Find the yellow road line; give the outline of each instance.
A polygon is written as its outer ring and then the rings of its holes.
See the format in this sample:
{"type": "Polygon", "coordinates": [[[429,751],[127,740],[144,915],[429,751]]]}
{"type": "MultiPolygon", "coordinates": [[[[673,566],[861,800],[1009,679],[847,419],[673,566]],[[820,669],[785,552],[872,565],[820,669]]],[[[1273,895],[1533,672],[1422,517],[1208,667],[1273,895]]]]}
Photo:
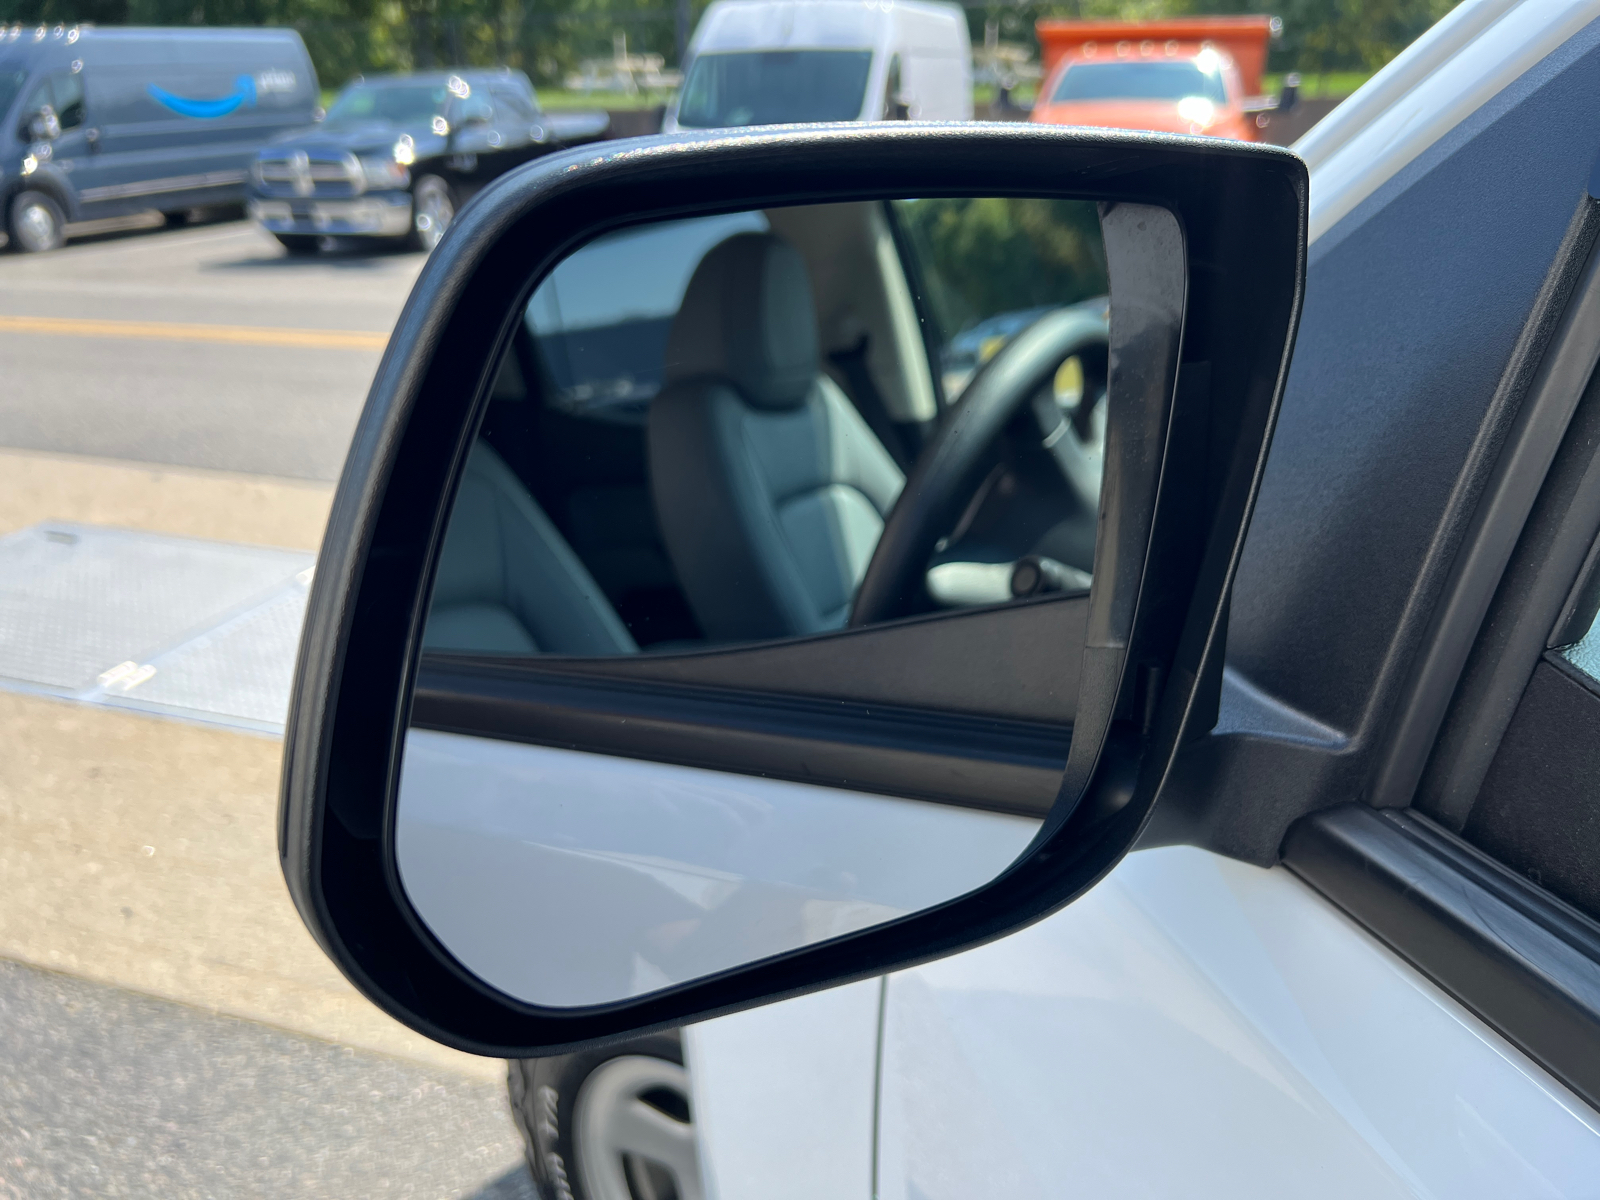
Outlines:
{"type": "Polygon", "coordinates": [[[374,332],[132,321],[0,315],[0,333],[20,333],[56,336],[94,337],[201,342],[280,347],[381,350],[387,343],[389,334],[374,332]]]}

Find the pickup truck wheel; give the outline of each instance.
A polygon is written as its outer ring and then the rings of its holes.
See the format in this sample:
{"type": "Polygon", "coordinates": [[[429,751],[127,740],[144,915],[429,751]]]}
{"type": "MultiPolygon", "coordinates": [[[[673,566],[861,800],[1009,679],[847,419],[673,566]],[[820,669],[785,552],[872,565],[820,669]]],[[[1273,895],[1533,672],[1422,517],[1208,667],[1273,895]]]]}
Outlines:
{"type": "Polygon", "coordinates": [[[319,248],[320,236],[314,235],[273,234],[274,236],[290,255],[297,256],[306,256],[316,254],[319,248]]]}
{"type": "Polygon", "coordinates": [[[18,251],[33,253],[61,248],[65,241],[65,216],[59,204],[46,193],[31,190],[21,192],[15,196],[10,204],[7,227],[11,246],[18,251]]]}
{"type": "Polygon", "coordinates": [[[512,1113],[523,1137],[530,1167],[541,1200],[701,1200],[702,1194],[687,1076],[677,1035],[657,1033],[602,1050],[510,1062],[508,1080],[512,1113]]]}
{"type": "Polygon", "coordinates": [[[412,248],[429,252],[438,244],[455,216],[454,201],[448,183],[436,176],[423,176],[413,187],[413,228],[408,240],[412,248]]]}

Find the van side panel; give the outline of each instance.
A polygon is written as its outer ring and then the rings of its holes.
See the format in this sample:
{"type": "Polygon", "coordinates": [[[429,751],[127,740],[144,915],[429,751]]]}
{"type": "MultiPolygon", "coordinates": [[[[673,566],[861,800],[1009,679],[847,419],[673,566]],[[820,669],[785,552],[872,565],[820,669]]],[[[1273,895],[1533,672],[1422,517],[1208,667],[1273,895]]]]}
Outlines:
{"type": "Polygon", "coordinates": [[[90,119],[98,131],[97,149],[83,163],[74,181],[80,217],[98,217],[151,208],[173,211],[197,205],[240,202],[249,166],[259,148],[277,134],[310,124],[319,93],[315,73],[298,34],[291,31],[264,33],[217,31],[131,30],[85,36],[83,62],[90,119]]]}
{"type": "Polygon", "coordinates": [[[897,4],[893,10],[895,50],[901,55],[903,92],[910,104],[910,117],[915,120],[971,120],[973,115],[970,42],[964,11],[946,4],[897,4]]]}

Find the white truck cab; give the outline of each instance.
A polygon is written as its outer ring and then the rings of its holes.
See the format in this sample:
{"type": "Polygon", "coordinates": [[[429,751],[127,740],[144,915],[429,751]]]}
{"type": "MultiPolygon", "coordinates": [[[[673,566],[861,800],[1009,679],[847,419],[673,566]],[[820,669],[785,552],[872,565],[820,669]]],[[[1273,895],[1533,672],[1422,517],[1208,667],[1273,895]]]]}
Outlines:
{"type": "Polygon", "coordinates": [[[716,0],[705,12],[690,43],[683,87],[665,115],[663,131],[819,121],[969,120],[973,117],[970,46],[964,11],[954,4],[903,0],[716,0]]]}

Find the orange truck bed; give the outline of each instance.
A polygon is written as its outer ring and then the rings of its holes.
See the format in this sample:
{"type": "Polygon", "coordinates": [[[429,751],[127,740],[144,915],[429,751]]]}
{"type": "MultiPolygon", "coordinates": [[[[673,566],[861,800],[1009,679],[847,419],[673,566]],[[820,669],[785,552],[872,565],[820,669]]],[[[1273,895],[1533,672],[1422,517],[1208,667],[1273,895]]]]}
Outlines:
{"type": "Polygon", "coordinates": [[[1064,57],[1081,55],[1086,44],[1092,42],[1110,52],[1118,42],[1173,41],[1194,46],[1209,42],[1232,57],[1247,95],[1259,93],[1275,19],[1269,16],[1243,15],[1239,16],[1214,16],[1138,21],[1039,20],[1036,25],[1044,75],[1049,76],[1064,57]]]}
{"type": "Polygon", "coordinates": [[[1260,111],[1272,107],[1272,101],[1259,95],[1269,44],[1282,23],[1270,16],[1213,16],[1144,21],[1039,20],[1036,25],[1045,75],[1030,119],[1038,123],[1098,126],[1252,140],[1259,138],[1260,111]]]}

